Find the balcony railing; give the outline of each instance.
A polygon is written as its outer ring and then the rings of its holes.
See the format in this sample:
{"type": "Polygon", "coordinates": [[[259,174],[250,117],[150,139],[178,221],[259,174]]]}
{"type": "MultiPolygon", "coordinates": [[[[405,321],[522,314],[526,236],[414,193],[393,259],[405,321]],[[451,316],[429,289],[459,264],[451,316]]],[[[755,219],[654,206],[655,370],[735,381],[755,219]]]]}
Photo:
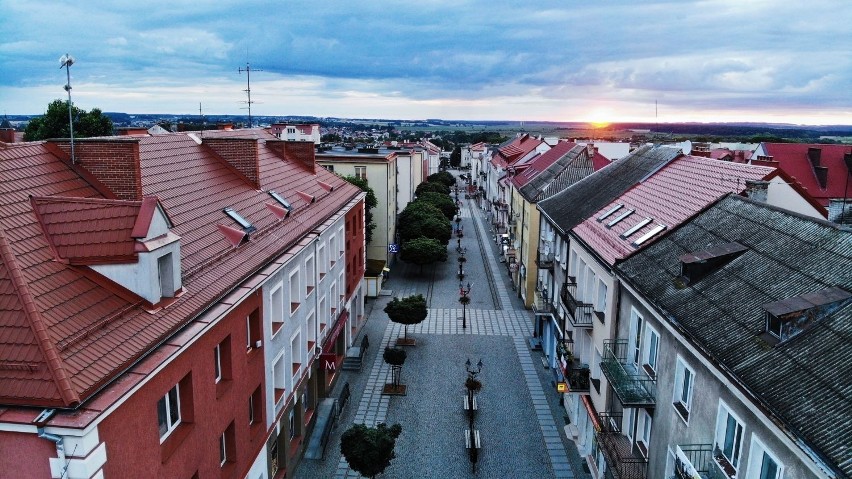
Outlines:
{"type": "Polygon", "coordinates": [[[554,309],[547,296],[545,292],[537,288],[535,292],[534,301],[532,306],[535,313],[549,313],[553,315],[554,309]]]}
{"type": "Polygon", "coordinates": [[[568,363],[565,372],[565,378],[568,385],[569,392],[574,393],[588,393],[590,389],[590,370],[588,364],[583,364],[575,360],[568,363]]]}
{"type": "Polygon", "coordinates": [[[688,444],[677,446],[674,465],[674,474],[669,478],[674,479],[693,479],[695,474],[704,479],[722,479],[728,477],[719,474],[713,458],[713,448],[712,444],[688,444]]]}
{"type": "Polygon", "coordinates": [[[596,440],[606,459],[608,471],[614,479],[646,479],[647,459],[640,454],[633,446],[631,442],[619,429],[622,422],[622,414],[598,413],[599,429],[596,429],[596,440]]]}
{"type": "Polygon", "coordinates": [[[655,406],[656,388],[656,380],[643,371],[638,370],[635,365],[626,360],[628,349],[627,340],[604,340],[604,355],[601,362],[601,370],[610,383],[615,393],[624,407],[651,407],[655,406]]]}
{"type": "Polygon", "coordinates": [[[579,301],[577,298],[577,282],[570,280],[563,284],[561,294],[562,301],[568,311],[568,318],[573,327],[593,327],[593,305],[579,301]]]}
{"type": "Polygon", "coordinates": [[[544,255],[538,250],[536,261],[538,268],[553,271],[554,265],[554,254],[548,254],[544,255]]]}

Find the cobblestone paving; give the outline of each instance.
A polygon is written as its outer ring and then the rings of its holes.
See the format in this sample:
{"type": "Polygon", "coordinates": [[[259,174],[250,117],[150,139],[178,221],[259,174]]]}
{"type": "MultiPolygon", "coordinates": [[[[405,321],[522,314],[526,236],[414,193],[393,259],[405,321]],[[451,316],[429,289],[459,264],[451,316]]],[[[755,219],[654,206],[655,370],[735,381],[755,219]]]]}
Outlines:
{"type": "Polygon", "coordinates": [[[417,339],[417,347],[407,349],[408,357],[402,372],[402,383],[408,386],[407,396],[397,397],[381,396],[381,389],[390,379],[390,369],[379,353],[404,333],[402,326],[389,322],[382,310],[389,298],[383,297],[368,302],[368,320],[363,333],[370,335],[372,345],[361,373],[344,372],[335,392],[348,380],[352,391],[351,403],[342,414],[329,442],[324,461],[302,461],[296,472],[297,478],[357,478],[339,452],[340,435],[351,424],[400,423],[404,430],[397,443],[396,457],[383,477],[428,477],[587,478],[573,444],[564,434],[563,410],[559,404],[547,371],[543,370],[540,353],[530,351],[527,340],[531,333],[532,318],[510,287],[504,264],[498,261],[493,235],[483,223],[480,211],[468,200],[462,210],[464,233],[460,246],[468,248],[464,282],[471,282],[471,302],[464,313],[467,327],[463,329],[458,299],[458,240],[452,239],[448,261],[422,273],[416,268],[398,262],[393,268],[393,277],[386,285],[395,297],[422,293],[430,303],[429,316],[422,324],[408,327],[408,335],[417,339]],[[463,411],[465,369],[464,362],[468,357],[474,363],[481,358],[484,364],[481,376],[484,386],[479,396],[480,412],[475,425],[481,432],[483,447],[474,477],[464,447],[463,430],[468,426],[463,411]]]}

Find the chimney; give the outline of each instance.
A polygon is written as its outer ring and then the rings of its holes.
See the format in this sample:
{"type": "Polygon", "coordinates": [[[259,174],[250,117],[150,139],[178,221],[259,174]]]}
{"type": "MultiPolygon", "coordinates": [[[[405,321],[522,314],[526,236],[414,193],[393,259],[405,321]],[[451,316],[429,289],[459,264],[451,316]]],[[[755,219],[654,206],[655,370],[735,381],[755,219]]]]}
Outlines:
{"type": "Polygon", "coordinates": [[[839,199],[830,199],[828,209],[828,220],[834,223],[852,225],[852,199],[846,200],[841,198],[839,199]]]}
{"type": "MultiPolygon", "coordinates": [[[[110,138],[89,138],[75,139],[75,151],[76,163],[112,192],[117,199],[138,201],[142,199],[141,169],[138,139],[125,137],[114,137],[110,138]]],[[[70,156],[70,142],[66,140],[49,140],[48,143],[54,145],[70,156]]]]}
{"type": "Polygon", "coordinates": [[[813,147],[809,147],[807,153],[808,158],[814,168],[820,166],[821,148],[813,147]]]}
{"type": "Polygon", "coordinates": [[[756,165],[774,167],[778,167],[780,162],[775,161],[773,156],[769,155],[758,155],[757,158],[752,160],[752,164],[756,165]]]}
{"type": "Polygon", "coordinates": [[[818,181],[822,190],[826,189],[827,181],[828,167],[822,166],[814,166],[814,172],[818,181]]]}
{"type": "Polygon", "coordinates": [[[315,157],[315,152],[314,143],[301,141],[266,140],[266,145],[280,157],[295,162],[299,164],[312,174],[316,174],[315,157]]]}
{"type": "Polygon", "coordinates": [[[255,189],[260,189],[259,180],[258,141],[253,138],[210,138],[206,137],[202,139],[202,144],[207,146],[246,178],[255,189]]]}
{"type": "Polygon", "coordinates": [[[756,201],[763,203],[767,203],[769,183],[770,182],[761,180],[745,180],[746,187],[744,192],[745,196],[756,201]]]}
{"type": "Polygon", "coordinates": [[[0,142],[9,143],[15,143],[15,130],[12,128],[2,128],[0,131],[0,142]]]}

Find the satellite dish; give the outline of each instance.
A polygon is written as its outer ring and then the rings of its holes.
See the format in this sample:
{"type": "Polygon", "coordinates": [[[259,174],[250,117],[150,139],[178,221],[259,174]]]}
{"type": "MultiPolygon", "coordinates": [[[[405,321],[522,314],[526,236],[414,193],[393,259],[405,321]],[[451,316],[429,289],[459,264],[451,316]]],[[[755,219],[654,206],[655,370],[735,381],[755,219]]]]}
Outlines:
{"type": "Polygon", "coordinates": [[[70,54],[66,53],[59,59],[60,67],[60,69],[65,67],[68,66],[70,67],[75,61],[75,60],[70,54]]]}
{"type": "Polygon", "coordinates": [[[689,140],[687,140],[682,143],[682,148],[681,148],[684,154],[688,155],[691,153],[692,147],[692,142],[689,140]]]}

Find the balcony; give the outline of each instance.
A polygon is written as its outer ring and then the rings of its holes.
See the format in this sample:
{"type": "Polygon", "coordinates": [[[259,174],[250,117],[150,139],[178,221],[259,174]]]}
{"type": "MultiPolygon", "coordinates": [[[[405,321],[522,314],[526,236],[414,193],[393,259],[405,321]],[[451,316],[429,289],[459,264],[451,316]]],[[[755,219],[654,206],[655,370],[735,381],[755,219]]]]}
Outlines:
{"type": "Polygon", "coordinates": [[[622,422],[622,414],[599,413],[595,433],[595,438],[606,459],[608,473],[615,479],[646,479],[647,459],[641,455],[631,442],[619,429],[622,422]]]}
{"type": "Polygon", "coordinates": [[[536,260],[536,264],[538,267],[540,269],[553,271],[554,267],[554,254],[548,254],[544,255],[538,250],[536,260]]]}
{"type": "Polygon", "coordinates": [[[575,280],[569,278],[569,282],[564,283],[562,287],[561,296],[562,301],[568,311],[568,318],[572,326],[588,328],[593,326],[592,317],[593,319],[593,305],[579,301],[577,298],[577,285],[575,280]]]}
{"type": "Polygon", "coordinates": [[[569,362],[565,370],[565,379],[570,393],[589,393],[590,389],[590,370],[588,365],[581,363],[574,359],[573,361],[569,362]]]}
{"type": "Polygon", "coordinates": [[[541,290],[536,288],[534,299],[532,306],[533,309],[536,314],[553,314],[554,310],[553,306],[549,301],[546,290],[541,290]]]}
{"type": "Polygon", "coordinates": [[[676,446],[675,451],[674,474],[668,477],[668,479],[693,479],[697,476],[703,479],[729,479],[728,475],[722,471],[714,458],[714,449],[712,444],[689,444],[676,446]]]}
{"type": "Polygon", "coordinates": [[[643,407],[647,408],[655,406],[656,388],[656,379],[651,377],[626,360],[628,348],[627,340],[604,340],[604,356],[601,362],[601,370],[610,383],[616,395],[624,407],[643,407]]]}

